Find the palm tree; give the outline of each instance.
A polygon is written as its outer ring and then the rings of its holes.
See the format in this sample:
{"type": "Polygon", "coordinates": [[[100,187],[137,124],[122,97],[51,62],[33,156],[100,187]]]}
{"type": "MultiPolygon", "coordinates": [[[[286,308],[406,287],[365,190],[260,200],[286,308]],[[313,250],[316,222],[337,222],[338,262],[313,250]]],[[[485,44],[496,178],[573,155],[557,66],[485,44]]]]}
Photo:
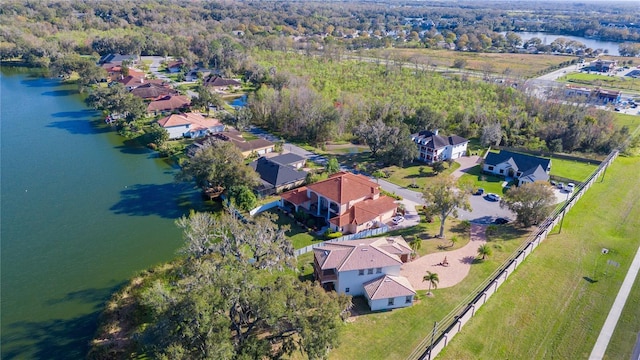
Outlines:
{"type": "Polygon", "coordinates": [[[478,251],[478,255],[481,256],[483,261],[486,257],[486,256],[490,256],[492,253],[491,249],[488,245],[484,244],[484,245],[479,246],[478,251]]]}
{"type": "Polygon", "coordinates": [[[427,295],[431,295],[431,288],[437,288],[438,282],[439,282],[439,278],[437,273],[433,273],[427,270],[427,274],[423,277],[423,282],[427,281],[428,283],[429,281],[429,287],[427,295]]]}
{"type": "Polygon", "coordinates": [[[409,244],[411,248],[414,253],[418,253],[416,252],[421,249],[422,241],[418,236],[414,236],[413,240],[411,240],[409,244]]]}
{"type": "Polygon", "coordinates": [[[458,240],[457,236],[452,236],[450,240],[451,242],[451,247],[456,246],[454,245],[458,242],[459,238],[458,240]]]}

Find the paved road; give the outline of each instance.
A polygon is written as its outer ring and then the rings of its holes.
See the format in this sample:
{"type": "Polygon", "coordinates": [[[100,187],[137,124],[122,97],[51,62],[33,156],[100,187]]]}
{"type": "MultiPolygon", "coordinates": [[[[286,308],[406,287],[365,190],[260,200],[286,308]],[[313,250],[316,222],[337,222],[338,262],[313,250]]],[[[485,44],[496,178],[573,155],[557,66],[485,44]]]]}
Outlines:
{"type": "MultiPolygon", "coordinates": [[[[635,280],[640,270],[640,247],[638,250],[630,267],[608,315],[588,360],[598,360],[602,359],[615,329],[618,321],[635,280]]],[[[640,350],[636,349],[635,348],[634,353],[640,350]]],[[[639,356],[635,358],[640,358],[639,356]]]]}

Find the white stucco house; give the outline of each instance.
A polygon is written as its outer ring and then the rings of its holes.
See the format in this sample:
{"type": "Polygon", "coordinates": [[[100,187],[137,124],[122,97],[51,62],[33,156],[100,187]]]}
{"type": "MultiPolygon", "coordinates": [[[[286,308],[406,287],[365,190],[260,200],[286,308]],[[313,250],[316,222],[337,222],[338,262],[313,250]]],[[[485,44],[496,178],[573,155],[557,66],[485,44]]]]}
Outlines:
{"type": "Polygon", "coordinates": [[[365,296],[372,311],[392,309],[402,307],[411,306],[416,293],[407,279],[399,275],[401,265],[408,260],[412,250],[401,236],[397,236],[326,243],[314,249],[314,275],[316,279],[326,289],[353,296],[365,296]]]}
{"type": "Polygon", "coordinates": [[[465,155],[467,150],[468,141],[469,140],[456,135],[447,136],[445,137],[438,135],[438,130],[431,131],[425,130],[411,135],[411,139],[418,147],[419,154],[418,159],[423,162],[430,163],[448,160],[453,160],[465,155]]]}
{"type": "Polygon", "coordinates": [[[507,178],[513,178],[518,180],[518,186],[527,183],[538,181],[548,181],[550,177],[549,175],[551,167],[551,159],[542,158],[530,155],[518,153],[503,150],[498,153],[489,152],[484,160],[483,171],[507,178]]]}
{"type": "Polygon", "coordinates": [[[158,124],[166,130],[169,134],[169,139],[175,139],[184,137],[191,138],[196,138],[223,131],[225,126],[217,119],[203,117],[201,114],[189,112],[189,113],[173,114],[159,120],[158,119],[158,124]]]}

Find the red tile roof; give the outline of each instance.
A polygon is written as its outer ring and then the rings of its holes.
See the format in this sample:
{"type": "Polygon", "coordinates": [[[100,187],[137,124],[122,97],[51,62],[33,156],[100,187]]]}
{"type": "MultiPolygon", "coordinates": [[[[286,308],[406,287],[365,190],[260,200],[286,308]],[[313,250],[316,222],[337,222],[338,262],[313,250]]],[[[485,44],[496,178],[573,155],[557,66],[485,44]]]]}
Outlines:
{"type": "Polygon", "coordinates": [[[158,120],[158,124],[163,127],[166,128],[185,125],[189,124],[193,125],[190,130],[208,129],[215,126],[221,125],[220,120],[211,118],[205,118],[200,114],[191,112],[189,113],[173,114],[162,119],[158,120]]]}
{"type": "Polygon", "coordinates": [[[350,224],[360,225],[375,219],[380,215],[396,209],[397,205],[392,197],[385,196],[381,196],[375,200],[370,199],[354,204],[348,211],[341,215],[330,219],[330,222],[340,227],[350,224]]]}
{"type": "Polygon", "coordinates": [[[304,186],[281,194],[281,198],[296,205],[299,205],[309,200],[308,196],[307,195],[307,188],[308,187],[304,186]]]}
{"type": "Polygon", "coordinates": [[[117,81],[128,87],[137,87],[146,84],[151,83],[158,84],[162,84],[166,83],[163,80],[159,79],[145,79],[144,76],[136,76],[130,75],[121,79],[117,81]]]}
{"type": "Polygon", "coordinates": [[[373,195],[379,193],[379,185],[371,181],[366,177],[362,175],[357,175],[347,172],[339,172],[329,177],[327,180],[321,181],[308,186],[309,189],[339,204],[345,204],[350,201],[373,195]]]}
{"type": "Polygon", "coordinates": [[[173,96],[169,95],[158,100],[150,102],[146,110],[150,112],[157,111],[162,111],[175,110],[183,108],[189,105],[190,101],[187,97],[179,95],[173,96]]]}

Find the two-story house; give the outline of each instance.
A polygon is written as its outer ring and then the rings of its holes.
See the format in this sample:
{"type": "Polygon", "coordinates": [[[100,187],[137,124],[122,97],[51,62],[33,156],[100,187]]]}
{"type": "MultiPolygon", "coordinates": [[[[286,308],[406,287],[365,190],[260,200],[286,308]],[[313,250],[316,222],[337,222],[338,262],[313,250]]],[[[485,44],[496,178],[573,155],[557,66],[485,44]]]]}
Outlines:
{"type": "Polygon", "coordinates": [[[326,289],[353,296],[365,296],[372,311],[410,306],[416,293],[407,279],[399,275],[402,263],[407,262],[412,251],[402,236],[367,239],[363,239],[324,244],[314,249],[314,277],[326,289]]]}
{"type": "Polygon", "coordinates": [[[422,162],[430,163],[448,160],[453,160],[463,156],[466,154],[468,139],[455,135],[445,137],[438,135],[438,130],[432,131],[425,130],[411,136],[412,141],[417,144],[419,153],[418,158],[422,162]]]}
{"type": "Polygon", "coordinates": [[[175,139],[184,137],[191,138],[196,138],[205,136],[210,134],[224,131],[225,126],[218,119],[210,118],[206,118],[198,113],[188,112],[190,113],[173,114],[159,120],[158,119],[158,124],[166,130],[169,134],[169,139],[175,139]]]}
{"type": "Polygon", "coordinates": [[[303,209],[317,216],[321,216],[328,220],[333,230],[345,233],[356,233],[376,226],[389,221],[396,214],[397,206],[393,198],[380,194],[380,186],[363,175],[358,175],[347,172],[340,172],[331,175],[328,179],[281,194],[281,206],[296,211],[303,209]]]}

